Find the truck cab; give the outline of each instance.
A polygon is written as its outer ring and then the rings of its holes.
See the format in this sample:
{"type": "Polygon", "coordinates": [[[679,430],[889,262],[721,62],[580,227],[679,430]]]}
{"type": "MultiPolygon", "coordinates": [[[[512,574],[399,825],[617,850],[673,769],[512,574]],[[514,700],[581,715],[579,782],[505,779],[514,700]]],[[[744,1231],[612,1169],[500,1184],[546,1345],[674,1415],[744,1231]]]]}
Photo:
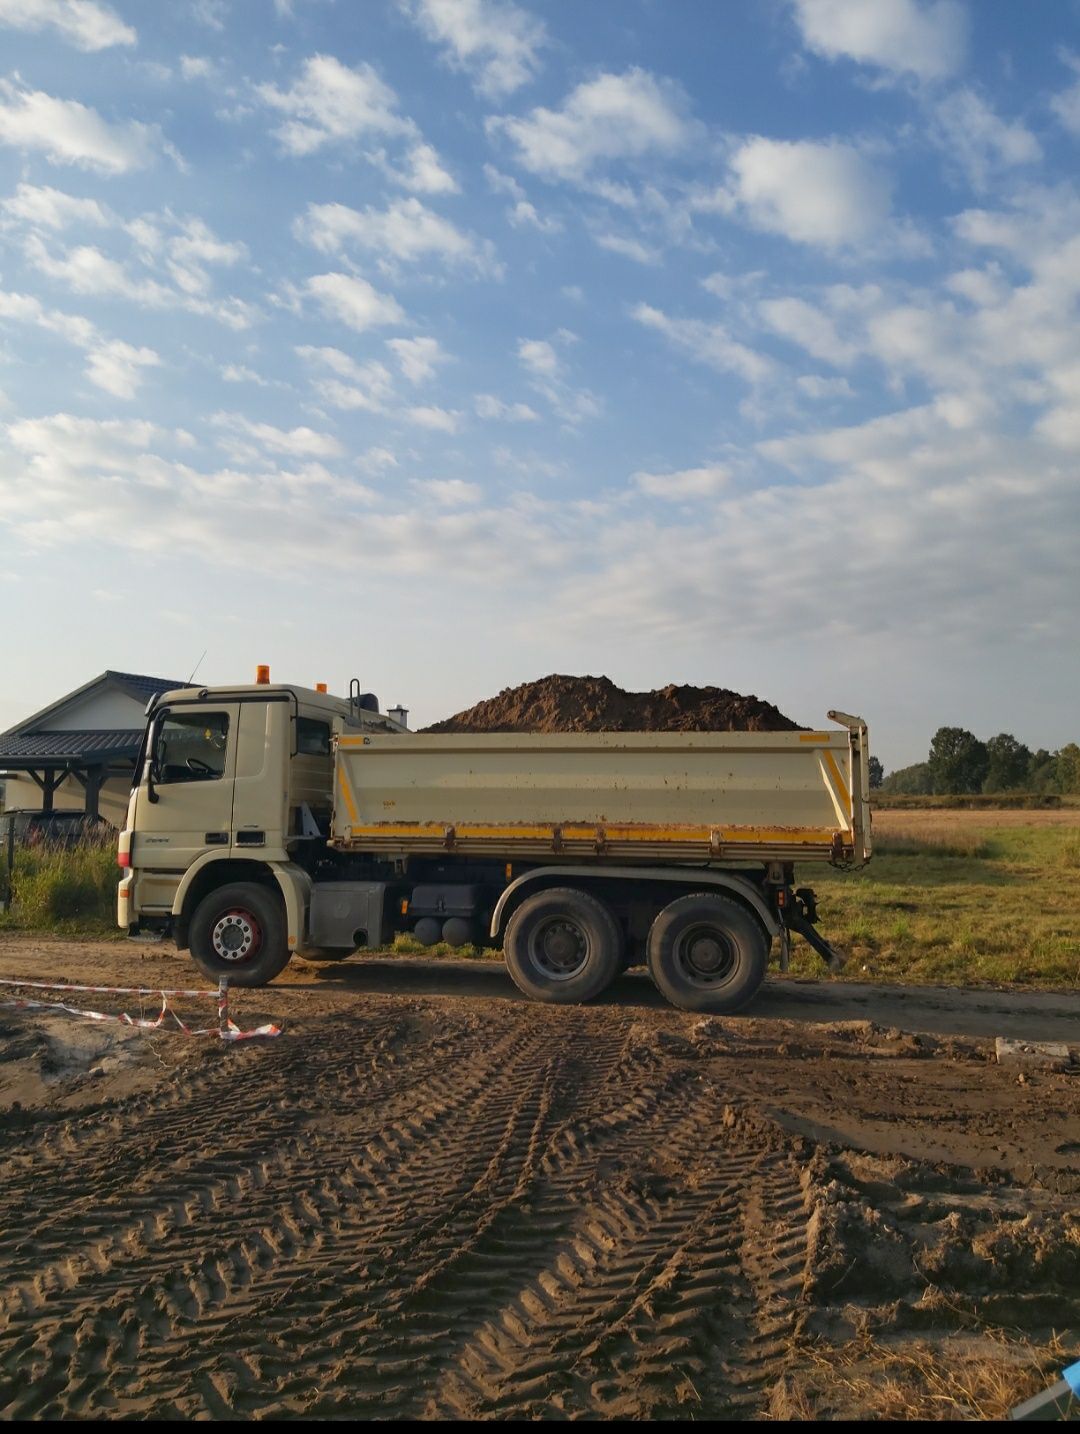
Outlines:
{"type": "Polygon", "coordinates": [[[357,689],[348,700],[319,690],[260,682],[247,686],[175,689],[150,703],[146,730],[117,852],[123,874],[118,891],[118,923],[125,931],[157,930],[174,935],[182,948],[190,944],[194,922],[196,941],[219,959],[210,963],[227,972],[232,964],[270,979],[270,966],[283,967],[292,951],[303,949],[312,866],[329,830],[334,788],[333,740],[340,735],[402,731],[403,724],[379,712],[376,698],[357,689]],[[204,933],[208,907],[222,906],[204,933]]]}

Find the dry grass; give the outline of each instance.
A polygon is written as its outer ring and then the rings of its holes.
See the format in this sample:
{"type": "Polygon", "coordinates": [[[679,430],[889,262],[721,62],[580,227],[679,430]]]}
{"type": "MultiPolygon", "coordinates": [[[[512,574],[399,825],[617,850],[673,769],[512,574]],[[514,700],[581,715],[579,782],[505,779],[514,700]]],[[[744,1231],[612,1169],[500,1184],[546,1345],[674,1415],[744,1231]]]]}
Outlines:
{"type": "MultiPolygon", "coordinates": [[[[875,858],[864,871],[848,875],[806,867],[798,869],[798,879],[818,888],[823,933],[849,957],[845,977],[945,983],[1076,987],[1080,980],[1080,812],[902,811],[875,815],[875,858]]],[[[802,974],[822,974],[821,964],[804,948],[793,965],[802,974]]]]}
{"type": "Polygon", "coordinates": [[[1041,1345],[1001,1332],[987,1331],[977,1336],[953,1335],[936,1342],[906,1343],[901,1351],[867,1334],[839,1348],[815,1345],[806,1352],[810,1363],[804,1377],[788,1377],[779,1399],[778,1417],[802,1419],[847,1418],[914,1421],[1001,1420],[1018,1404],[1054,1384],[1072,1356],[1056,1336],[1041,1345]]]}

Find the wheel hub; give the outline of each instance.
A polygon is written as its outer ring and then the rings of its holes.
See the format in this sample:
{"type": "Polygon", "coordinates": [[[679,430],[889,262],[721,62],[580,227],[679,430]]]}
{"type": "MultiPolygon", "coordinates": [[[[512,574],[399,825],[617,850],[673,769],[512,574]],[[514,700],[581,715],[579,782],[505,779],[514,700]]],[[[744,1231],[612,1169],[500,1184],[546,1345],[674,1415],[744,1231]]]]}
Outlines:
{"type": "Polygon", "coordinates": [[[680,964],[688,976],[699,984],[711,984],[724,981],[730,976],[735,965],[735,952],[721,931],[711,928],[697,928],[687,932],[679,944],[677,954],[680,964]]]}
{"type": "Polygon", "coordinates": [[[261,942],[261,931],[252,913],[237,908],[223,914],[214,925],[211,938],[213,949],[219,959],[233,963],[245,962],[255,954],[261,942]]]}
{"type": "Polygon", "coordinates": [[[574,923],[564,920],[553,920],[543,924],[536,932],[530,945],[533,963],[547,978],[565,980],[577,974],[584,965],[588,955],[588,941],[584,932],[574,923]]]}

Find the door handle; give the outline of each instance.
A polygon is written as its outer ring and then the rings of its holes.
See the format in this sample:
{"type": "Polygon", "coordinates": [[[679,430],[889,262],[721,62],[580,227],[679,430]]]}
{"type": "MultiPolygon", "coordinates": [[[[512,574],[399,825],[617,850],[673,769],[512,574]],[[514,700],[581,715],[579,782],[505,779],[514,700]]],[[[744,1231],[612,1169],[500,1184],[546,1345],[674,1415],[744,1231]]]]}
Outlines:
{"type": "Polygon", "coordinates": [[[209,845],[228,845],[228,832],[209,832],[205,833],[205,843],[209,845]]]}

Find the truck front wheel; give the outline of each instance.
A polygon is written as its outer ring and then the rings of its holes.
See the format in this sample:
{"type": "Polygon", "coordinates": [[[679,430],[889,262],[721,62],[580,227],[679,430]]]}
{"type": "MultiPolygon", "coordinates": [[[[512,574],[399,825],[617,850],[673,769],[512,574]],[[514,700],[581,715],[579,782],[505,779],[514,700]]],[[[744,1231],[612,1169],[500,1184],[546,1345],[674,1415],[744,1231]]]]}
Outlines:
{"type": "Polygon", "coordinates": [[[215,980],[225,975],[236,986],[255,987],[267,984],[283,970],[290,958],[283,905],[277,893],[261,885],[246,882],[227,885],[212,892],[199,903],[192,917],[189,930],[189,946],[193,959],[205,974],[215,980]]]}
{"type": "Polygon", "coordinates": [[[538,893],[522,902],[509,920],[504,945],[506,965],[515,984],[531,998],[550,1003],[575,1003],[590,1000],[606,988],[622,970],[623,936],[609,908],[588,893],[568,888],[555,888],[538,893]]]}
{"type": "Polygon", "coordinates": [[[651,926],[647,946],[648,968],[657,987],[672,1004],[687,1010],[726,1014],[740,1009],[752,999],[764,981],[770,943],[761,925],[744,907],[722,896],[702,893],[680,897],[661,910],[651,926]]]}

